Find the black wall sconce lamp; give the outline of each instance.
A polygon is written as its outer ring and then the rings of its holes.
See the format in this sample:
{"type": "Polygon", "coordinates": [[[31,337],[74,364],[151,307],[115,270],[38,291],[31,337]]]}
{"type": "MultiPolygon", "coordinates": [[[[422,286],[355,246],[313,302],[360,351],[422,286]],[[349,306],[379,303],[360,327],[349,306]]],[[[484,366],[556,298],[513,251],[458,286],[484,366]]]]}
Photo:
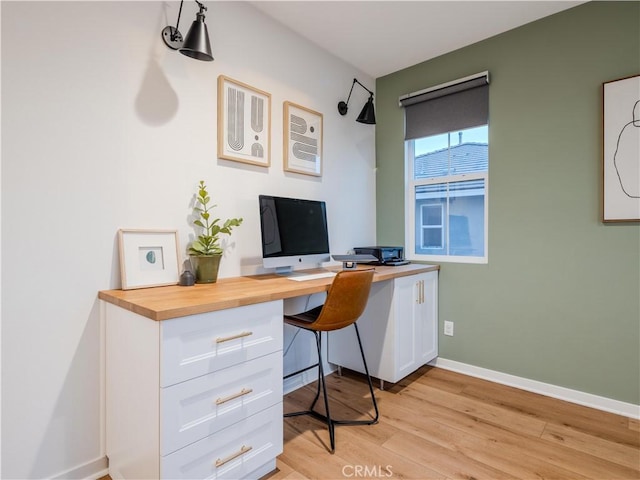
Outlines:
{"type": "Polygon", "coordinates": [[[162,30],[162,37],[166,45],[170,48],[192,58],[204,61],[214,61],[211,49],[207,27],[205,23],[205,17],[204,13],[207,9],[204,5],[197,0],[195,0],[199,7],[199,11],[196,15],[196,19],[192,24],[184,40],[178,28],[183,4],[182,0],[180,6],[176,27],[168,26],[162,30]]]}
{"type": "Polygon", "coordinates": [[[353,89],[354,85],[357,83],[368,92],[370,95],[367,102],[364,106],[362,110],[356,120],[357,122],[367,124],[376,124],[375,113],[373,101],[373,92],[367,89],[364,85],[354,78],[348,97],[346,102],[342,101],[338,102],[338,110],[341,115],[345,116],[348,110],[348,105],[353,89]]]}

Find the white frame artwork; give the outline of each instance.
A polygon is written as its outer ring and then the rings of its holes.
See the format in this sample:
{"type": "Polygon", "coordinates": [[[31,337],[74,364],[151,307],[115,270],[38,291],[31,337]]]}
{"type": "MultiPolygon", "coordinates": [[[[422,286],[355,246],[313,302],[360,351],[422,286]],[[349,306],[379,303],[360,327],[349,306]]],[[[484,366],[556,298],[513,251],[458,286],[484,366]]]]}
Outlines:
{"type": "Polygon", "coordinates": [[[290,102],[284,102],[283,148],[284,152],[284,170],[318,177],[322,176],[323,130],[323,114],[290,102]]]}
{"type": "Polygon", "coordinates": [[[241,162],[266,167],[270,167],[271,140],[271,95],[248,85],[220,74],[218,77],[217,154],[219,158],[241,162]]]}
{"type": "Polygon", "coordinates": [[[602,216],[603,222],[640,222],[640,75],[604,82],[603,87],[603,195],[602,216]]]}
{"type": "Polygon", "coordinates": [[[119,229],[118,234],[122,290],[170,285],[178,284],[179,270],[178,230],[157,230],[119,229]]]}

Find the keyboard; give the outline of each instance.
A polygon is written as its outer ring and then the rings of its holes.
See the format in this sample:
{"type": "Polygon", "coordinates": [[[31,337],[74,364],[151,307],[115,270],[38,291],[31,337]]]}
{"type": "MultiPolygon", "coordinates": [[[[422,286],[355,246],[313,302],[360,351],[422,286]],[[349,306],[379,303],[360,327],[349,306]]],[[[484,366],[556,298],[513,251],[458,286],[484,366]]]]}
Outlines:
{"type": "Polygon", "coordinates": [[[299,281],[305,281],[326,278],[334,277],[337,273],[328,271],[324,272],[309,274],[294,274],[286,277],[290,280],[299,281]]]}

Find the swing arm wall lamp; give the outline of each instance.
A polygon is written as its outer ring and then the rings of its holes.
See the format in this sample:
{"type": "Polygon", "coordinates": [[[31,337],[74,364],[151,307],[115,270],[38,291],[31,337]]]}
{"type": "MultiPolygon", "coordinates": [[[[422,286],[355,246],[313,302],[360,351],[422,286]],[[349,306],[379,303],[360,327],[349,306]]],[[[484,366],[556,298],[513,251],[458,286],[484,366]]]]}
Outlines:
{"type": "Polygon", "coordinates": [[[178,50],[183,54],[192,58],[204,61],[213,61],[213,59],[207,27],[205,23],[205,12],[207,8],[197,0],[195,0],[199,7],[199,11],[196,15],[196,19],[192,24],[184,40],[179,30],[179,23],[184,0],[181,0],[177,21],[175,27],[169,26],[165,27],[162,31],[162,37],[166,45],[173,50],[178,50]]]}
{"type": "Polygon", "coordinates": [[[361,112],[356,120],[357,122],[367,124],[376,124],[375,115],[375,111],[373,101],[374,94],[355,78],[354,79],[346,102],[342,101],[338,102],[338,110],[341,115],[346,115],[348,108],[348,104],[354,87],[356,83],[366,90],[370,94],[368,99],[361,112]]]}

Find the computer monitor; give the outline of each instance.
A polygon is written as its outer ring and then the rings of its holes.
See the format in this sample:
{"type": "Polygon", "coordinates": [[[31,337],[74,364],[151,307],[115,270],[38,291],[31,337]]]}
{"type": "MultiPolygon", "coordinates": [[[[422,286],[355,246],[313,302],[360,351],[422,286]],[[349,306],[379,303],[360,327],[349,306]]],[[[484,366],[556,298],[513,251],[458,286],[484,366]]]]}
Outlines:
{"type": "Polygon", "coordinates": [[[285,274],[292,271],[295,266],[310,267],[330,260],[330,255],[326,211],[326,205],[324,201],[289,198],[265,195],[259,195],[260,216],[263,264],[264,268],[275,268],[277,273],[285,274]]]}

